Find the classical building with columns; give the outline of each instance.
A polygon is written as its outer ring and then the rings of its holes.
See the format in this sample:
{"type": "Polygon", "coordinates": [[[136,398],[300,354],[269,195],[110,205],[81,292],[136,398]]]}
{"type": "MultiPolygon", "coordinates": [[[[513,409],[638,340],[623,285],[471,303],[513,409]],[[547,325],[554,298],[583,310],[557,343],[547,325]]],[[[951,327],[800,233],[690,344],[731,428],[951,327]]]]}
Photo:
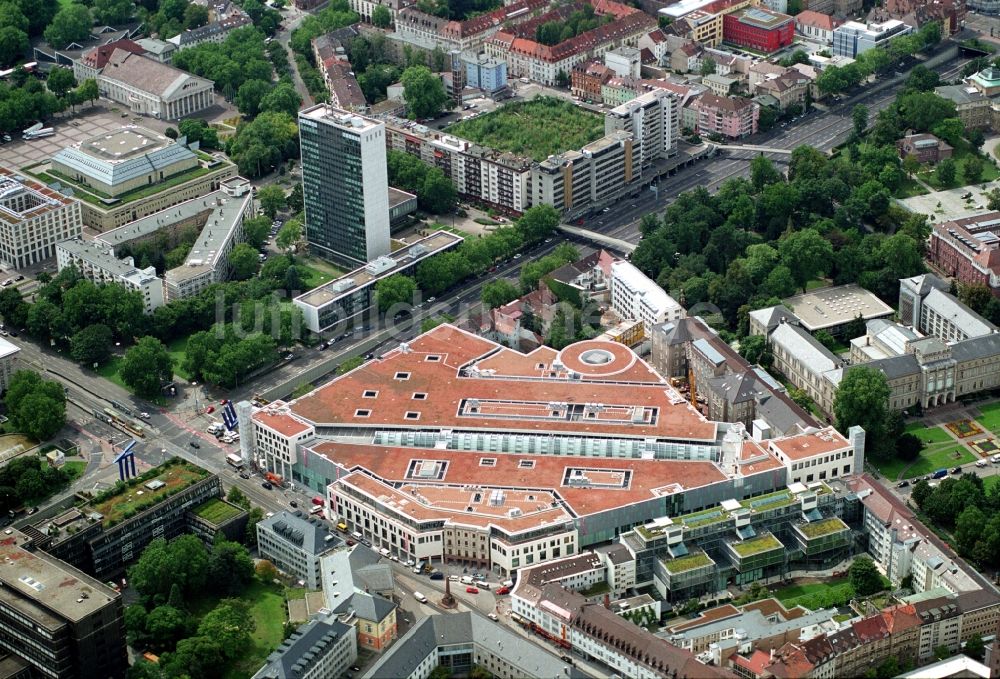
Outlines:
{"type": "Polygon", "coordinates": [[[168,120],[174,120],[189,116],[213,105],[215,100],[212,81],[195,76],[167,64],[121,49],[116,49],[97,79],[101,96],[128,107],[132,113],[168,120]]]}

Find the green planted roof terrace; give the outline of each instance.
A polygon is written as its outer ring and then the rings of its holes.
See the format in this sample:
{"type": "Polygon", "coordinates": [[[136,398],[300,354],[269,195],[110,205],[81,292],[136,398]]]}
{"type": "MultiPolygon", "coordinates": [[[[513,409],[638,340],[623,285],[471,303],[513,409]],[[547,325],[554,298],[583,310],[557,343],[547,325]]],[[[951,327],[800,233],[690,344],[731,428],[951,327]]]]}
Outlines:
{"type": "Polygon", "coordinates": [[[840,519],[836,517],[832,517],[823,520],[802,524],[796,526],[799,531],[809,539],[817,538],[839,532],[849,530],[848,526],[840,519]]]}
{"type": "Polygon", "coordinates": [[[714,562],[703,552],[697,552],[680,557],[663,561],[664,566],[669,573],[673,574],[677,574],[703,567],[714,565],[714,562]]]}
{"type": "Polygon", "coordinates": [[[765,552],[784,548],[781,542],[770,533],[766,533],[755,538],[741,542],[729,543],[730,547],[741,557],[748,557],[765,552]]]}

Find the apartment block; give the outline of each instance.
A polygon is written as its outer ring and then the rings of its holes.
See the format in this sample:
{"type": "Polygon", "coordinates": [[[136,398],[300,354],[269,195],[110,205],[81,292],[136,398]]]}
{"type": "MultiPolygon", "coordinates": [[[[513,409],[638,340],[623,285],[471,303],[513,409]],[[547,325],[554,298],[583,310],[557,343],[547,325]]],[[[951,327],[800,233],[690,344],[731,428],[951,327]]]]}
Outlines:
{"type": "Polygon", "coordinates": [[[327,523],[317,518],[305,516],[300,510],[295,512],[279,512],[257,524],[257,543],[260,556],[269,560],[280,570],[298,580],[305,582],[305,586],[310,589],[319,589],[322,579],[321,565],[324,554],[339,546],[343,541],[329,528],[327,523]]]}
{"type": "Polygon", "coordinates": [[[630,133],[634,143],[640,147],[641,155],[641,162],[644,167],[650,165],[656,160],[676,155],[679,132],[679,115],[677,99],[672,92],[662,89],[653,89],[609,111],[605,117],[605,134],[620,130],[630,133]]]}
{"type": "Polygon", "coordinates": [[[78,239],[60,242],[56,248],[57,267],[60,272],[67,267],[72,266],[85,278],[99,284],[114,283],[139,292],[143,300],[145,313],[149,314],[165,303],[164,281],[156,275],[155,266],[142,269],[135,267],[131,257],[118,259],[111,248],[101,243],[85,241],[78,239]]]}
{"type": "Polygon", "coordinates": [[[642,174],[641,149],[629,132],[616,131],[577,150],[568,151],[552,156],[532,166],[529,183],[533,204],[548,204],[567,215],[579,214],[591,210],[596,206],[607,204],[635,187],[642,174]]]}
{"type": "Polygon", "coordinates": [[[267,659],[266,664],[253,675],[253,679],[323,679],[327,677],[338,677],[347,673],[357,658],[357,640],[352,628],[330,616],[314,619],[296,629],[267,659]]]}
{"type": "Polygon", "coordinates": [[[833,30],[833,55],[854,58],[870,49],[885,48],[893,38],[912,32],[912,27],[896,19],[892,19],[879,23],[864,24],[854,21],[847,21],[833,30]]]}
{"type": "Polygon", "coordinates": [[[124,605],[121,595],[96,579],[37,549],[30,537],[9,527],[0,543],[0,556],[5,565],[0,571],[0,649],[17,657],[32,668],[34,675],[62,679],[122,679],[128,668],[124,623],[124,605]]]}
{"type": "Polygon", "coordinates": [[[733,139],[737,139],[757,133],[759,115],[759,105],[751,100],[740,97],[723,97],[710,93],[705,93],[692,105],[697,115],[695,129],[699,135],[709,136],[714,134],[733,139]]]}
{"type": "Polygon", "coordinates": [[[81,237],[83,226],[80,201],[6,168],[0,168],[0,259],[6,268],[19,269],[37,264],[54,256],[56,252],[56,242],[81,237]]]}
{"type": "Polygon", "coordinates": [[[967,285],[986,285],[994,295],[1000,296],[1000,212],[990,212],[976,216],[942,221],[933,225],[928,245],[928,258],[943,273],[956,279],[959,283],[967,285]]]}
{"type": "Polygon", "coordinates": [[[620,260],[611,264],[611,307],[622,319],[641,320],[649,333],[654,326],[670,321],[676,321],[687,316],[684,308],[654,282],[629,262],[620,260]]]}

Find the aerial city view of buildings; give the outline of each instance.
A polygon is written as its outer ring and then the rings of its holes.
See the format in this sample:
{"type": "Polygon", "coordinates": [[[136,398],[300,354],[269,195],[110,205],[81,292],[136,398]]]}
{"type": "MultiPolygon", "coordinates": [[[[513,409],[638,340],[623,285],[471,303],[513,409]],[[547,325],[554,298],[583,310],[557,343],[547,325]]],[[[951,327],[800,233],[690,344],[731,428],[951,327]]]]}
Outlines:
{"type": "Polygon", "coordinates": [[[1000,16],[993,0],[640,0],[352,0],[15,2],[0,11],[0,678],[74,679],[578,678],[772,679],[1000,677],[1000,16]]]}

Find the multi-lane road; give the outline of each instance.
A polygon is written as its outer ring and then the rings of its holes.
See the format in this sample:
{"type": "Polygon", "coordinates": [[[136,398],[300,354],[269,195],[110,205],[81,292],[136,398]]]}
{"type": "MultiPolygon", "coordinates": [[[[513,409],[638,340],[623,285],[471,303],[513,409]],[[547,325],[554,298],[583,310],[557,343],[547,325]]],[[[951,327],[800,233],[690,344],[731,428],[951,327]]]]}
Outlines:
{"type": "MultiPolygon", "coordinates": [[[[756,154],[749,152],[734,154],[723,152],[719,156],[699,161],[695,165],[660,183],[657,192],[644,191],[636,198],[624,202],[607,213],[586,221],[583,227],[634,243],[639,239],[639,220],[647,213],[660,212],[681,193],[702,186],[713,192],[728,179],[749,174],[749,161],[756,154]]],[[[868,107],[872,123],[877,113],[891,104],[905,80],[905,75],[894,77],[856,96],[831,106],[828,112],[815,112],[752,138],[752,144],[791,150],[804,144],[827,152],[846,140],[853,126],[851,113],[855,105],[862,104],[868,107]]],[[[952,57],[934,68],[944,80],[957,78],[965,61],[957,62],[952,57]]]]}

